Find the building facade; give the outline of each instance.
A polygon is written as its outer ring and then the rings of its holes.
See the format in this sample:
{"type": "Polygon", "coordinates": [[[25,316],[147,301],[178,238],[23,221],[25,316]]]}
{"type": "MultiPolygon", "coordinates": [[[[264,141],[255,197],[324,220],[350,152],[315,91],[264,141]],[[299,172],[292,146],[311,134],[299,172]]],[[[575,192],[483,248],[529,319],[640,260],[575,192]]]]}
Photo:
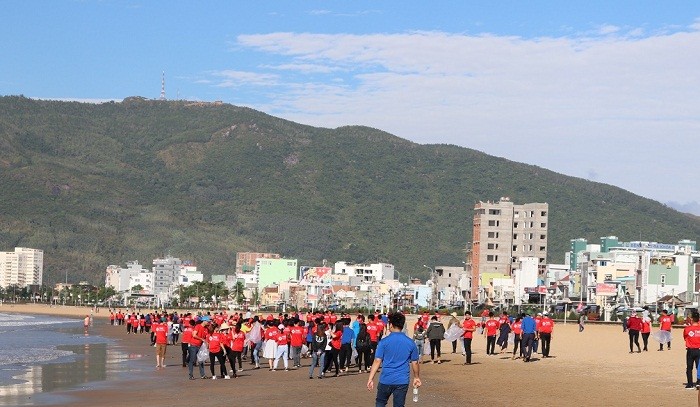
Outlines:
{"type": "Polygon", "coordinates": [[[261,291],[265,287],[274,284],[278,285],[283,282],[297,279],[297,259],[269,258],[260,258],[256,260],[255,274],[257,286],[261,291]]]}
{"type": "Polygon", "coordinates": [[[238,252],[236,255],[236,274],[243,273],[251,273],[255,270],[256,264],[257,259],[279,259],[281,256],[275,253],[244,252],[243,252],[238,252]]]}
{"type": "Polygon", "coordinates": [[[530,203],[519,205],[513,204],[509,198],[502,198],[497,202],[479,202],[474,207],[473,230],[473,238],[470,263],[474,285],[471,295],[472,300],[477,300],[479,291],[478,283],[482,274],[499,274],[505,276],[511,276],[512,271],[519,263],[519,257],[533,257],[538,259],[538,266],[543,269],[547,258],[548,224],[548,203],[530,203]]]}
{"type": "Polygon", "coordinates": [[[154,278],[152,294],[160,296],[169,296],[173,288],[179,284],[179,279],[181,272],[182,262],[179,258],[175,258],[170,255],[165,258],[154,259],[152,269],[154,278]]]}
{"type": "Polygon", "coordinates": [[[346,262],[336,262],[333,270],[333,274],[338,275],[349,275],[352,283],[352,277],[356,277],[360,279],[362,283],[366,283],[377,282],[385,280],[394,280],[395,276],[395,270],[392,264],[383,263],[369,264],[371,265],[361,264],[353,264],[346,262]]]}
{"type": "Polygon", "coordinates": [[[0,252],[0,286],[5,287],[12,285],[16,285],[19,287],[26,287],[32,285],[41,285],[43,281],[43,251],[38,249],[16,247],[13,252],[0,252]]]}

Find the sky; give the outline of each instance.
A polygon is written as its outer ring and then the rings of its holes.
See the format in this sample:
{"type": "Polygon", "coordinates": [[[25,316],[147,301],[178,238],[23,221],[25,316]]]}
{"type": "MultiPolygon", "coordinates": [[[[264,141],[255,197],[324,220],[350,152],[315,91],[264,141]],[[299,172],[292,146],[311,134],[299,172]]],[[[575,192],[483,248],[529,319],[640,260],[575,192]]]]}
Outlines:
{"type": "Polygon", "coordinates": [[[20,0],[3,2],[0,18],[0,95],[20,95],[36,98],[97,102],[135,96],[159,98],[163,71],[167,98],[224,102],[249,107],[299,123],[330,128],[347,125],[367,125],[421,144],[453,144],[577,177],[613,185],[700,216],[700,1],[430,1],[158,1],[20,0]]]}

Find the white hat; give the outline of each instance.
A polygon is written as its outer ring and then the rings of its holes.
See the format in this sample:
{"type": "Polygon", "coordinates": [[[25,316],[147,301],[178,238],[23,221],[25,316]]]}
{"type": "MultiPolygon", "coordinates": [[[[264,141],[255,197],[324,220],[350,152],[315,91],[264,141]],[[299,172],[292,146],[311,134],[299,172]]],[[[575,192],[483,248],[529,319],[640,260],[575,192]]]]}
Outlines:
{"type": "Polygon", "coordinates": [[[542,313],[537,313],[537,316],[542,316],[542,313]]]}
{"type": "Polygon", "coordinates": [[[547,316],[548,314],[547,310],[546,312],[545,310],[542,314],[542,315],[547,316]]]}

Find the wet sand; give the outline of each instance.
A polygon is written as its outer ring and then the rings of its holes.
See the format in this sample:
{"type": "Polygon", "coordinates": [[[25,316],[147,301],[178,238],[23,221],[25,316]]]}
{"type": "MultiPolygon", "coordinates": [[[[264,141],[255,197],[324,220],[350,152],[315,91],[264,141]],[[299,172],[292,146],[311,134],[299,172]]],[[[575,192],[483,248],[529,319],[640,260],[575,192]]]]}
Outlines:
{"type": "MultiPolygon", "coordinates": [[[[629,354],[627,334],[617,325],[587,325],[584,333],[579,333],[575,323],[558,323],[555,328],[550,358],[544,359],[535,354],[532,364],[510,359],[510,355],[485,356],[485,338],[477,336],[473,343],[473,365],[463,366],[464,358],[460,353],[452,354],[450,344],[443,340],[443,364],[421,364],[420,402],[414,405],[454,406],[473,405],[565,406],[570,405],[603,406],[651,405],[656,406],[697,406],[697,391],[684,390],[685,374],[685,351],[680,330],[674,328],[672,350],[657,351],[659,344],[650,337],[649,352],[629,354]]],[[[337,378],[329,377],[322,380],[308,378],[309,359],[302,360],[303,369],[292,371],[251,370],[248,362],[244,361],[244,369],[235,380],[188,380],[186,368],[181,367],[180,345],[167,347],[166,368],[155,369],[154,347],[148,346],[148,335],[126,335],[125,328],[109,326],[107,319],[97,318],[93,333],[117,338],[120,351],[136,356],[122,363],[139,365],[133,374],[121,375],[119,379],[94,383],[75,390],[54,392],[54,405],[89,406],[112,406],[135,405],[166,406],[200,404],[230,404],[256,406],[313,404],[320,400],[332,400],[336,406],[374,406],[374,393],[366,390],[367,374],[352,371],[337,378]]],[[[56,312],[61,315],[85,316],[85,310],[64,310],[56,312]]],[[[109,315],[108,311],[100,311],[100,317],[109,315]]],[[[0,312],[9,312],[3,305],[0,312]]],[[[409,317],[411,326],[416,317],[409,317]]],[[[43,401],[51,398],[39,397],[43,401]]]]}

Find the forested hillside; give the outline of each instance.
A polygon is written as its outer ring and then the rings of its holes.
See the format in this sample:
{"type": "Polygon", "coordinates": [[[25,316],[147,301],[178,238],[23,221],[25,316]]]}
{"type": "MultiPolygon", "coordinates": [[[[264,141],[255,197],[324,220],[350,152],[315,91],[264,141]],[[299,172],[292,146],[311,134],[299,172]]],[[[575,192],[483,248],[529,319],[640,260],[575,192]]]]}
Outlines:
{"type": "Polygon", "coordinates": [[[514,203],[549,202],[549,260],[560,264],[572,238],[583,237],[596,241],[601,236],[613,234],[624,240],[674,242],[685,237],[696,240],[700,234],[700,220],[612,186],[560,175],[545,169],[490,156],[474,150],[448,145],[419,145],[375,129],[363,127],[315,128],[279,119],[251,109],[227,105],[197,104],[181,101],[151,101],[132,97],[121,103],[90,104],[35,100],[15,96],[0,98],[0,251],[20,245],[45,250],[45,281],[56,282],[68,269],[71,279],[102,283],[105,266],[137,259],[148,267],[152,258],[166,254],[194,260],[207,275],[233,271],[236,251],[272,251],[300,260],[300,265],[317,265],[320,261],[393,262],[402,277],[426,275],[422,265],[462,265],[465,244],[471,240],[472,210],[475,202],[509,196],[514,203]]]}

